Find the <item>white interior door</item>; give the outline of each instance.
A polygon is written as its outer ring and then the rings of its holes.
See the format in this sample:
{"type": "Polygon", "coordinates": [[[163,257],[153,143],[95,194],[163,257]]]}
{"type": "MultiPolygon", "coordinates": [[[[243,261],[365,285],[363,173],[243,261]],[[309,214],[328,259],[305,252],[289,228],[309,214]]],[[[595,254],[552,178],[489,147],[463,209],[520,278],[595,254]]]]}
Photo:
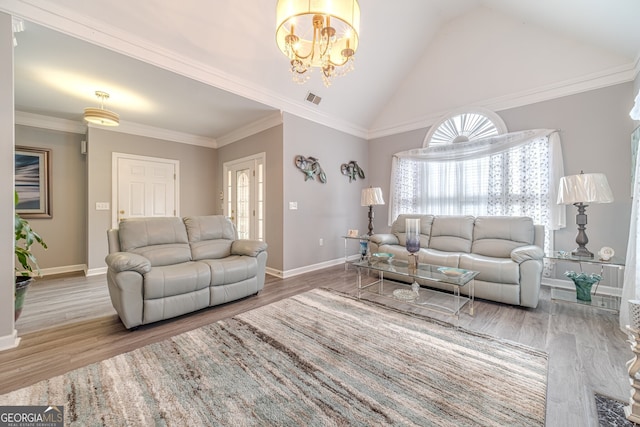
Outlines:
{"type": "Polygon", "coordinates": [[[230,218],[234,223],[238,232],[238,238],[246,239],[264,240],[264,154],[254,157],[246,158],[224,163],[224,181],[225,193],[224,214],[230,218]]]}
{"type": "Polygon", "coordinates": [[[114,153],[114,166],[116,170],[114,174],[117,180],[113,188],[118,192],[114,196],[115,202],[115,226],[122,218],[139,217],[158,217],[175,216],[179,215],[177,207],[178,171],[179,163],[173,160],[153,158],[114,153]]]}

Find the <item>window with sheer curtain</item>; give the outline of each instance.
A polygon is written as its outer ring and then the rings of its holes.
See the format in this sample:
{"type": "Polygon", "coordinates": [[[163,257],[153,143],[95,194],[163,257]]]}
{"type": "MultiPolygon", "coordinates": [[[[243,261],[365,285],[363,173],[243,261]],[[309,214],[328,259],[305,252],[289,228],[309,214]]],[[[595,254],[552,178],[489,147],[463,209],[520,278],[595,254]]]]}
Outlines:
{"type": "Polygon", "coordinates": [[[391,223],[400,213],[447,215],[490,215],[529,216],[538,224],[545,225],[545,251],[552,251],[551,231],[565,226],[565,210],[556,203],[558,180],[563,175],[562,156],[558,133],[550,130],[532,130],[449,144],[438,144],[426,148],[397,153],[393,156],[389,219],[391,223]]]}

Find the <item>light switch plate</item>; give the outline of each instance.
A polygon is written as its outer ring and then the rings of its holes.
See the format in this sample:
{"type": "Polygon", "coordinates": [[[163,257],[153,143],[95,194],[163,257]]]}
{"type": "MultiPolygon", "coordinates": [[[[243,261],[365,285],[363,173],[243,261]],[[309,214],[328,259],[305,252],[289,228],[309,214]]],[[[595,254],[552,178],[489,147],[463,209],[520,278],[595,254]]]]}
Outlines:
{"type": "Polygon", "coordinates": [[[110,208],[110,203],[108,202],[96,202],[96,210],[109,210],[110,208]]]}
{"type": "Polygon", "coordinates": [[[297,205],[297,202],[289,202],[289,209],[292,210],[296,210],[298,209],[297,205]]]}

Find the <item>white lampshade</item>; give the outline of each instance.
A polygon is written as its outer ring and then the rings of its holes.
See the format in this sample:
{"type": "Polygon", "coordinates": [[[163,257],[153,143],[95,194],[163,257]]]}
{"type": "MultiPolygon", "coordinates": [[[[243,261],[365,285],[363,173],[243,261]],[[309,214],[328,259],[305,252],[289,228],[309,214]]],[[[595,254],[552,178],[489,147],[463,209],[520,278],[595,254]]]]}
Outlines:
{"type": "Polygon", "coordinates": [[[612,192],[605,175],[601,173],[593,173],[587,174],[581,173],[581,174],[562,177],[559,186],[557,204],[564,204],[587,203],[610,203],[614,201],[612,192]]]}
{"type": "Polygon", "coordinates": [[[361,199],[361,206],[384,205],[385,203],[383,197],[381,188],[377,187],[370,187],[362,190],[361,199]]]}

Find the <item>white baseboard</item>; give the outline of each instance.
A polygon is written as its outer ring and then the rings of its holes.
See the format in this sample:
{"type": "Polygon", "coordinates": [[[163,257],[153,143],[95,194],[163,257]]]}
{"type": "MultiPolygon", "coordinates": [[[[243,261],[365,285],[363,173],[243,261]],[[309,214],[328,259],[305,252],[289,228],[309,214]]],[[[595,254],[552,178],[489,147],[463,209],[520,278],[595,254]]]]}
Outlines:
{"type": "Polygon", "coordinates": [[[48,268],[40,269],[43,276],[62,274],[67,273],[81,271],[86,274],[87,268],[86,264],[81,264],[77,265],[73,265],[57,267],[48,268]]]}
{"type": "Polygon", "coordinates": [[[281,270],[277,270],[269,267],[266,267],[266,269],[265,273],[276,277],[283,278],[283,274],[281,270]]]}
{"type": "Polygon", "coordinates": [[[17,330],[14,329],[12,334],[10,335],[0,337],[0,351],[6,350],[14,348],[18,346],[20,342],[20,338],[17,335],[17,330]]]}
{"type": "Polygon", "coordinates": [[[281,278],[287,278],[314,271],[338,265],[344,264],[345,260],[343,257],[340,258],[320,263],[307,266],[285,271],[281,271],[269,268],[266,269],[268,274],[281,278]]]}
{"type": "Polygon", "coordinates": [[[68,273],[82,271],[86,277],[99,275],[107,273],[108,267],[103,267],[90,269],[89,270],[85,264],[80,264],[78,265],[73,265],[41,269],[42,276],[54,275],[68,273]]]}
{"type": "Polygon", "coordinates": [[[103,267],[99,268],[89,269],[85,271],[85,274],[87,277],[91,276],[95,276],[99,275],[106,274],[108,269],[107,267],[103,267]]]}

